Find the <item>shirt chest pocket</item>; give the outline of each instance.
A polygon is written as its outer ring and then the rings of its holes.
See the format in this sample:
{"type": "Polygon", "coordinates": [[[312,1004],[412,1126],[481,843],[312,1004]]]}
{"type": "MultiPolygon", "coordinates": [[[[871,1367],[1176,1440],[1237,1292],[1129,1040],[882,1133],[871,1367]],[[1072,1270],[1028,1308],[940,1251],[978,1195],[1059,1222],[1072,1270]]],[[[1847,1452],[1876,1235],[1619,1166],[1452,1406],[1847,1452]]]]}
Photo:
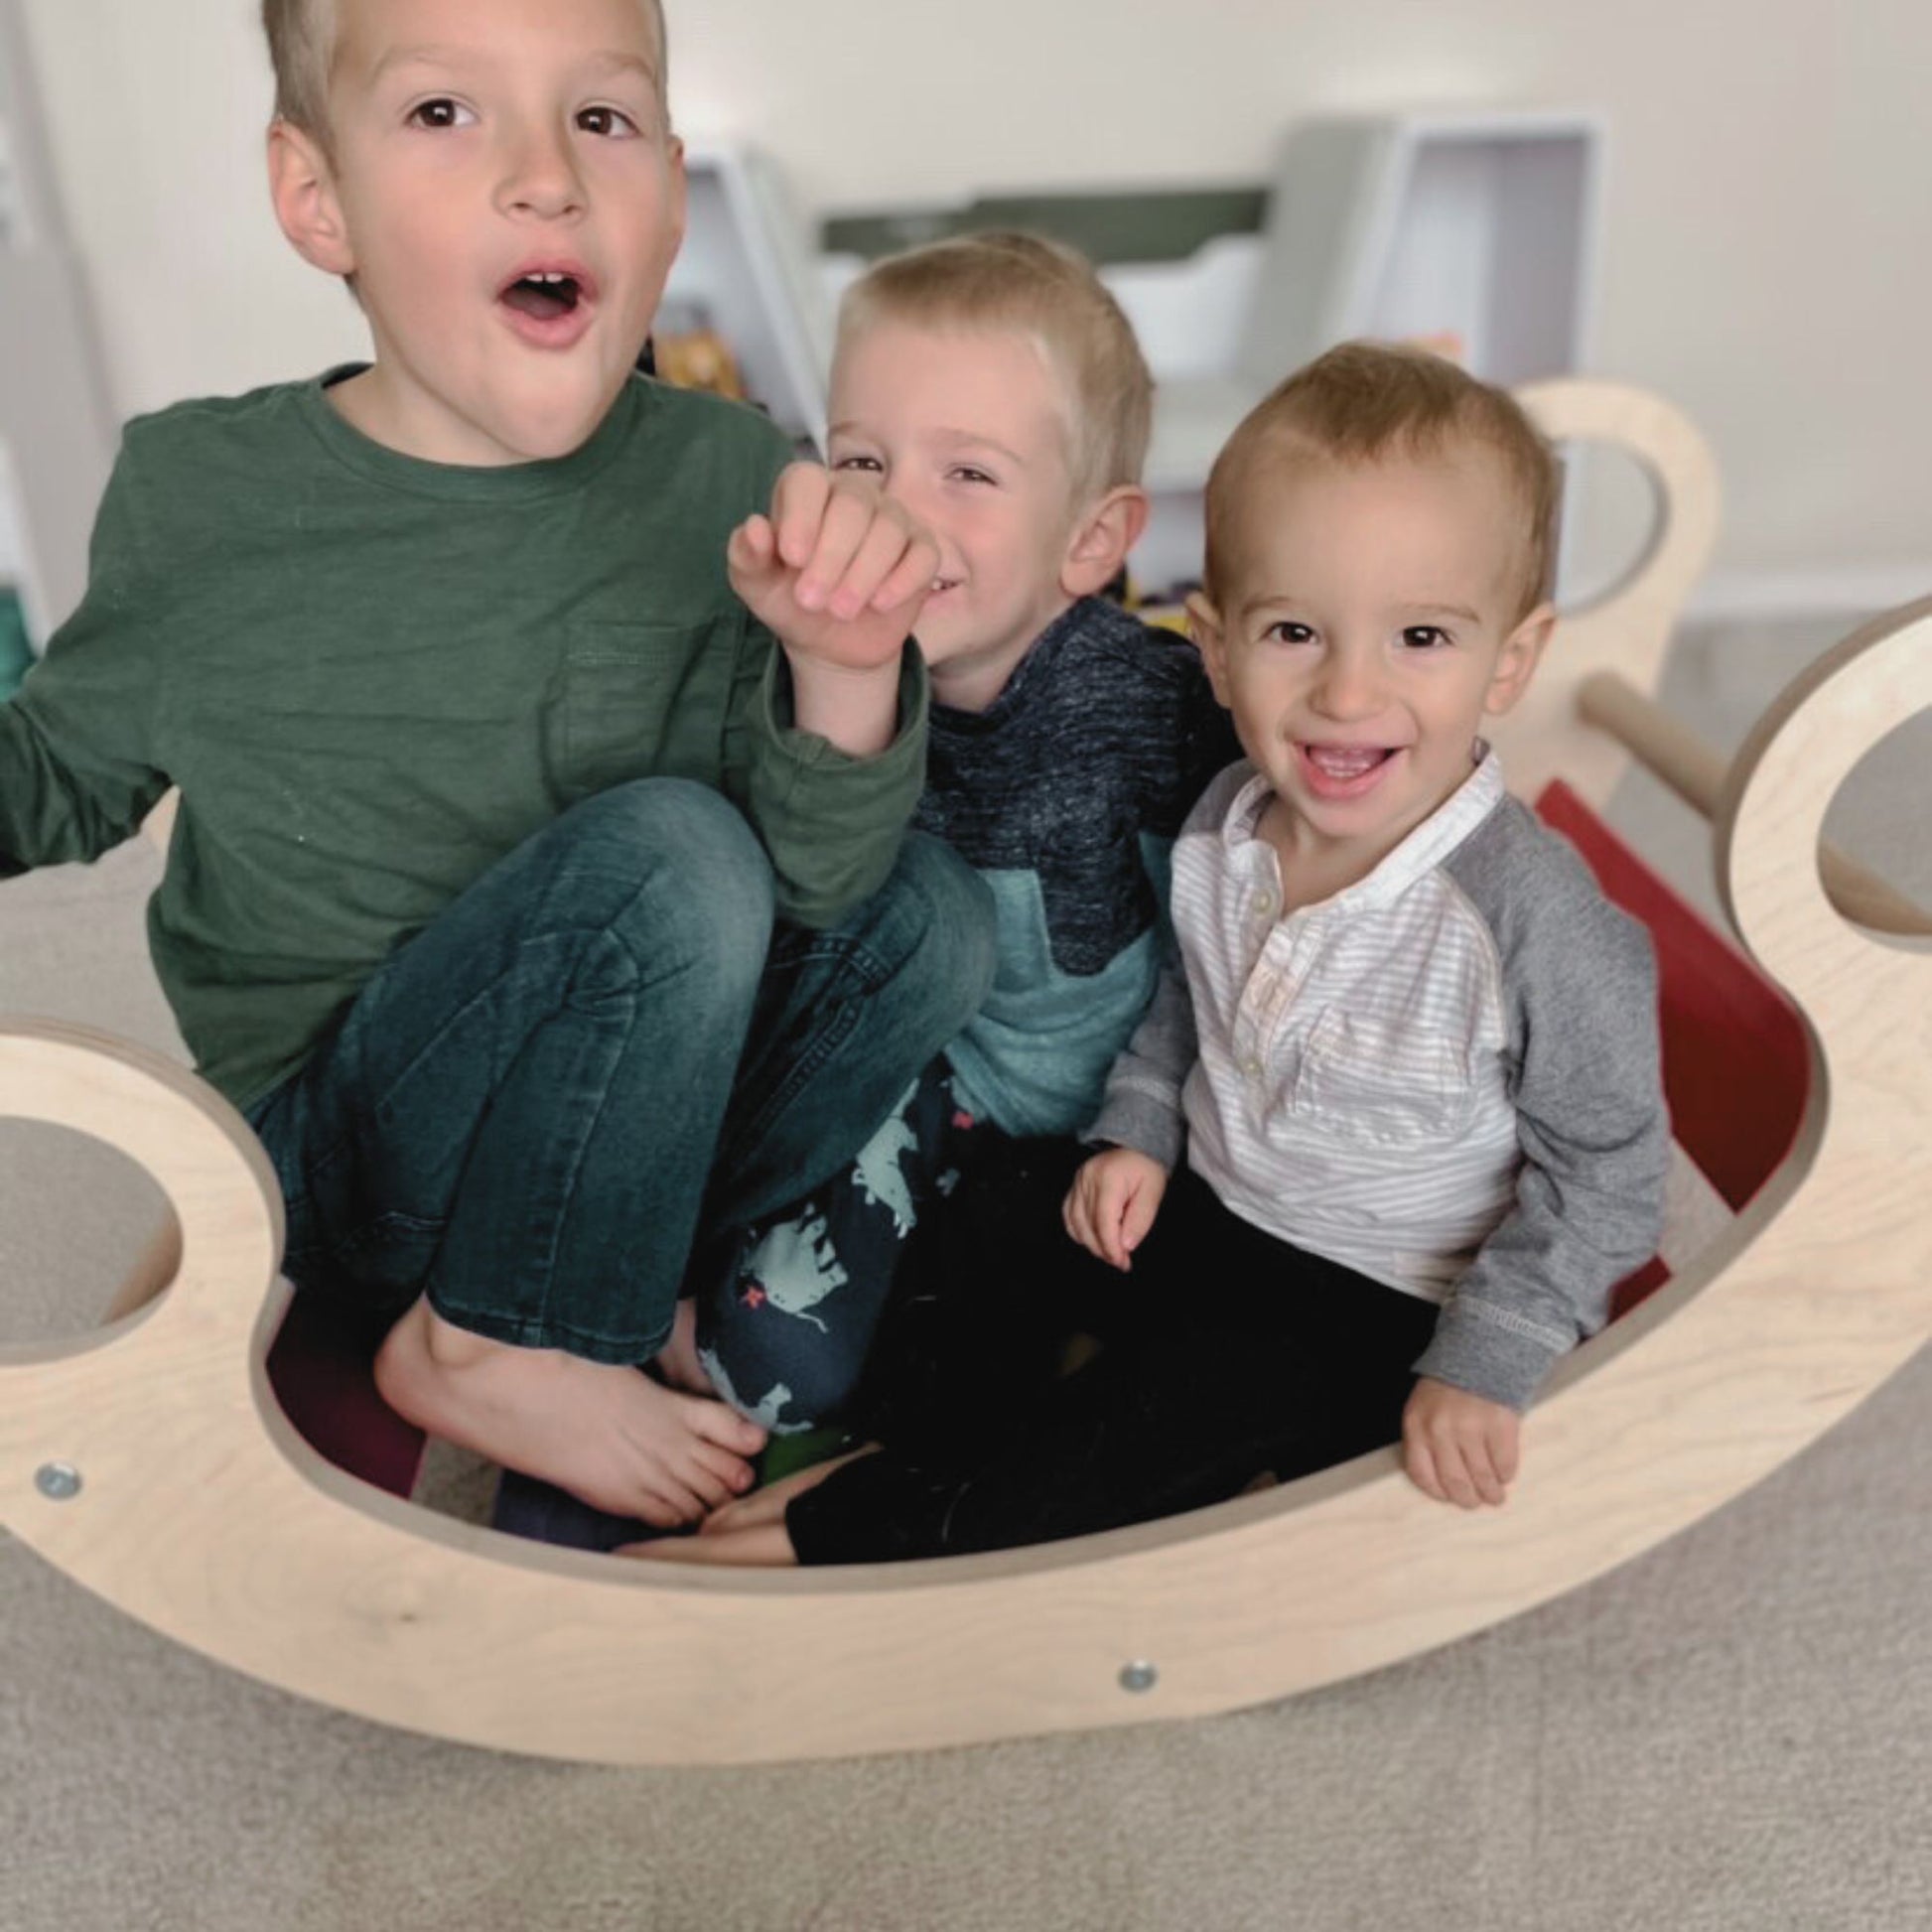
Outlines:
{"type": "Polygon", "coordinates": [[[1295,1082],[1292,1106],[1311,1128],[1351,1144],[1395,1148],[1452,1141],[1467,1131],[1474,1114],[1476,1095],[1469,1047],[1461,1037],[1407,1022],[1331,1009],[1323,1013],[1309,1036],[1295,1082]]]}
{"type": "Polygon", "coordinates": [[[568,628],[561,685],[546,734],[553,776],[559,794],[573,802],[622,782],[648,776],[680,776],[716,784],[722,775],[725,734],[736,654],[736,625],[723,615],[689,623],[579,622],[568,628]]]}

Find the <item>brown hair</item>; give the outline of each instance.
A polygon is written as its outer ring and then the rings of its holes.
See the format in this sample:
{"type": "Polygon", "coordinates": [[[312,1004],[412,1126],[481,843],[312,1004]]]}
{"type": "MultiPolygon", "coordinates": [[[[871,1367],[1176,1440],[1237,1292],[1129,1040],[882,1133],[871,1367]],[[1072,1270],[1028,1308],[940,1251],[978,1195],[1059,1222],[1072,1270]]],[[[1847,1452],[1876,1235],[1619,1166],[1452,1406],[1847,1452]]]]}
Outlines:
{"type": "Polygon", "coordinates": [[[990,232],[945,239],[879,261],[847,291],[839,317],[839,347],[882,318],[940,328],[1015,328],[1033,334],[1065,387],[1068,402],[1069,464],[1077,499],[1085,501],[1115,486],[1140,483],[1151,429],[1153,381],[1130,323],[1087,259],[1068,247],[1024,232],[990,232]]]}
{"type": "MultiPolygon", "coordinates": [[[[262,14],[276,86],[274,115],[326,144],[328,133],[328,95],[338,39],[337,0],[263,0],[262,14]]],[[[667,85],[668,47],[666,25],[661,0],[642,0],[651,17],[658,48],[658,84],[661,98],[667,85]]]]}
{"type": "Polygon", "coordinates": [[[1311,457],[1343,464],[1371,464],[1392,454],[1435,455],[1461,441],[1478,445],[1496,454],[1523,509],[1526,527],[1518,621],[1551,592],[1562,472],[1553,450],[1509,392],[1479,380],[1442,356],[1405,346],[1354,341],[1331,349],[1285,380],[1244,419],[1222,451],[1210,475],[1206,498],[1206,590],[1217,602],[1230,574],[1235,512],[1257,463],[1269,457],[1311,457]]]}

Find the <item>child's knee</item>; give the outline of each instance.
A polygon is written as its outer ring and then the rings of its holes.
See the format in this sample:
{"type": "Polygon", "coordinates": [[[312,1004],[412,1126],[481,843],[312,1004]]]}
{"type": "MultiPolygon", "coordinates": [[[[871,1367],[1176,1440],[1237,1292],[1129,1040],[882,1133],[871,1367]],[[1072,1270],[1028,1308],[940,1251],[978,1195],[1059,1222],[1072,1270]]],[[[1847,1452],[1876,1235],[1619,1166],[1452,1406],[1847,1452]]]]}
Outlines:
{"type": "Polygon", "coordinates": [[[576,809],[588,837],[615,844],[624,855],[649,857],[735,894],[772,897],[770,865],[750,823],[722,793],[693,780],[660,777],[637,780],[612,787],[576,809]]]}
{"type": "Polygon", "coordinates": [[[936,1002],[957,1015],[961,1026],[978,1011],[992,985],[996,966],[996,919],[993,896],[985,881],[950,848],[928,835],[910,834],[889,890],[897,889],[918,908],[924,926],[914,953],[917,965],[936,1002]]]}
{"type": "Polygon", "coordinates": [[[722,993],[750,995],[762,973],[775,913],[775,888],[769,862],[749,824],[726,799],[708,787],[685,780],[651,779],[617,787],[590,802],[599,811],[576,855],[600,870],[607,862],[635,884],[612,918],[611,929],[652,975],[680,968],[712,981],[722,993]]]}

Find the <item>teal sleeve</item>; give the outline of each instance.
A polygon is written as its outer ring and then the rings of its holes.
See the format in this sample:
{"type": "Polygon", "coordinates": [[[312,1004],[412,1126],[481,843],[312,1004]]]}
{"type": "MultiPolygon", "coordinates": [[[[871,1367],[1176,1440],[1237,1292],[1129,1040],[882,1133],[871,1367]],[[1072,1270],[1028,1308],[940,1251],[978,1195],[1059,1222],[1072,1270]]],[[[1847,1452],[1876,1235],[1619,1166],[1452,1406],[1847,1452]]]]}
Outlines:
{"type": "Polygon", "coordinates": [[[774,639],[757,623],[749,623],[734,696],[728,782],[765,846],[776,876],[779,915],[805,927],[828,928],[880,889],[891,872],[924,781],[928,688],[923,661],[909,642],[901,656],[897,731],[891,746],[874,758],[853,759],[822,737],[794,728],[789,671],[774,639]]]}
{"type": "Polygon", "coordinates": [[[40,865],[93,859],[129,837],[170,785],[157,761],[156,616],[136,538],[136,491],[124,457],[109,483],[92,535],[89,589],[78,612],[53,637],[44,660],[30,671],[17,695],[0,709],[0,876],[11,876],[40,865]]]}

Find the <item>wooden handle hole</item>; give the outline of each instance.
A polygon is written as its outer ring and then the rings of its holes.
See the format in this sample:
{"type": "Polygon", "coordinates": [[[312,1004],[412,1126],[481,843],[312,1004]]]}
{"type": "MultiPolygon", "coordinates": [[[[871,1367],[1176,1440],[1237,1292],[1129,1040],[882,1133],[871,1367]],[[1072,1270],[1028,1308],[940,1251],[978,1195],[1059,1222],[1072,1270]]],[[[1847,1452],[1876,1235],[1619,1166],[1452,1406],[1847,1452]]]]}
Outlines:
{"type": "Polygon", "coordinates": [[[36,1121],[0,1118],[0,1351],[81,1339],[155,1300],[173,1280],[180,1260],[179,1225],[155,1179],[127,1155],[79,1131],[36,1121]]]}

